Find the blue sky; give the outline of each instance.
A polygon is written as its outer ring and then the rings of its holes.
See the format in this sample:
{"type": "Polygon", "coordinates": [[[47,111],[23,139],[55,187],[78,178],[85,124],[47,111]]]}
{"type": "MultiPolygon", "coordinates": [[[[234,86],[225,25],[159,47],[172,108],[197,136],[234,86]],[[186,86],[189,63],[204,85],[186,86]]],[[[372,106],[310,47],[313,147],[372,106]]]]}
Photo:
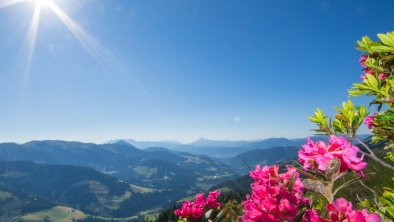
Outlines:
{"type": "MultiPolygon", "coordinates": [[[[394,30],[394,1],[349,1],[291,0],[286,1],[192,0],[148,1],[134,0],[88,0],[84,1],[52,0],[101,45],[95,53],[106,57],[98,59],[91,55],[63,24],[49,7],[43,6],[30,68],[26,73],[26,52],[25,41],[35,5],[32,1],[0,9],[0,142],[12,141],[23,142],[35,139],[54,139],[88,141],[99,143],[118,138],[131,138],[143,140],[160,140],[167,139],[188,142],[201,138],[240,140],[274,137],[302,137],[310,135],[313,127],[306,118],[318,107],[329,112],[347,98],[347,90],[353,82],[358,81],[362,70],[357,62],[360,53],[353,46],[364,34],[375,38],[376,34],[394,30]]],[[[360,103],[366,100],[355,99],[360,103]]]]}

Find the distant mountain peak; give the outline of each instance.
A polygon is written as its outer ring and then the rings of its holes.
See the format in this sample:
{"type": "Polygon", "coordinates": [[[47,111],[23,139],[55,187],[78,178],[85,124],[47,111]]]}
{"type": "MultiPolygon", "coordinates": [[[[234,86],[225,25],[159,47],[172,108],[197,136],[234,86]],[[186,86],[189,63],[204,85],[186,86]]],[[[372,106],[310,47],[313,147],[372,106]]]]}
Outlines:
{"type": "Polygon", "coordinates": [[[245,141],[240,141],[222,140],[214,140],[203,138],[201,138],[189,144],[190,145],[194,146],[207,147],[241,147],[247,144],[249,142],[245,141]]]}
{"type": "Polygon", "coordinates": [[[174,148],[182,145],[180,142],[176,141],[169,140],[155,141],[142,141],[131,139],[115,139],[117,140],[112,140],[106,143],[107,144],[114,144],[120,141],[122,141],[140,149],[145,149],[151,147],[157,147],[174,148]]]}
{"type": "Polygon", "coordinates": [[[119,140],[113,143],[110,144],[116,145],[129,146],[133,147],[132,146],[132,144],[130,144],[130,143],[123,140],[119,140]]]}

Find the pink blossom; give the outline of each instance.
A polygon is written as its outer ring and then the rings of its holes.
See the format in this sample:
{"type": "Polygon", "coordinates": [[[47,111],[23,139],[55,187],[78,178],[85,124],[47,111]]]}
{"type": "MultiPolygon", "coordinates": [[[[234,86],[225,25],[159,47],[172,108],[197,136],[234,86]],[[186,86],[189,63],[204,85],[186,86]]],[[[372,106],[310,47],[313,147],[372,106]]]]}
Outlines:
{"type": "Polygon", "coordinates": [[[303,216],[302,221],[303,222],[332,222],[329,220],[325,220],[327,219],[320,218],[316,210],[314,209],[310,210],[306,210],[303,216]]]}
{"type": "Polygon", "coordinates": [[[270,167],[266,166],[262,168],[257,165],[255,170],[250,172],[250,174],[254,181],[251,186],[252,190],[252,194],[247,196],[245,201],[242,203],[244,207],[244,214],[242,218],[244,222],[264,221],[271,222],[277,222],[286,220],[292,222],[299,211],[300,206],[308,204],[309,200],[303,197],[303,195],[305,188],[300,178],[297,170],[291,167],[287,166],[287,172],[279,174],[279,166],[275,165],[270,167]],[[292,189],[290,189],[290,184],[293,184],[292,189]]]}
{"type": "Polygon", "coordinates": [[[373,113],[375,114],[366,117],[364,122],[365,124],[365,126],[366,124],[368,128],[371,129],[375,126],[373,122],[375,118],[378,113],[373,113]]]}
{"type": "Polygon", "coordinates": [[[368,58],[368,56],[366,55],[362,55],[359,60],[359,64],[360,63],[362,67],[366,68],[365,62],[368,58]]]}
{"type": "Polygon", "coordinates": [[[380,216],[374,213],[368,214],[367,210],[353,210],[352,207],[352,203],[347,201],[343,198],[339,198],[332,203],[327,205],[326,208],[329,213],[330,219],[335,222],[338,221],[343,222],[341,221],[352,222],[380,222],[381,220],[380,216]]]}
{"type": "Polygon", "coordinates": [[[208,208],[212,208],[212,209],[220,207],[221,205],[217,200],[217,199],[220,194],[220,192],[218,191],[213,191],[209,193],[207,198],[206,201],[206,205],[208,208]]]}
{"type": "Polygon", "coordinates": [[[364,69],[365,73],[359,77],[363,80],[368,76],[366,75],[373,75],[374,70],[371,68],[368,68],[364,69]]]}
{"type": "Polygon", "coordinates": [[[372,68],[364,67],[363,72],[364,70],[364,74],[359,77],[363,80],[368,76],[366,75],[373,75],[375,72],[376,71],[372,68]]]}
{"type": "Polygon", "coordinates": [[[326,207],[327,211],[328,210],[330,218],[335,221],[342,221],[347,218],[345,217],[348,215],[353,211],[352,208],[352,203],[348,202],[343,198],[340,198],[336,200],[331,204],[328,204],[326,207]]]}
{"type": "Polygon", "coordinates": [[[184,201],[182,204],[181,208],[179,209],[174,210],[174,214],[183,218],[190,218],[197,219],[201,218],[204,214],[204,210],[209,209],[217,208],[221,205],[217,200],[218,196],[220,195],[220,191],[211,191],[208,196],[206,200],[203,193],[196,194],[195,199],[192,201],[184,201]]]}
{"type": "Polygon", "coordinates": [[[184,218],[191,218],[198,219],[202,217],[204,213],[204,211],[202,207],[198,206],[195,202],[186,201],[182,203],[182,205],[181,209],[176,209],[173,213],[184,218]]]}
{"type": "Polygon", "coordinates": [[[382,74],[378,74],[380,75],[378,76],[380,80],[384,80],[389,76],[387,74],[381,73],[382,74]]]}
{"type": "Polygon", "coordinates": [[[352,210],[352,203],[347,201],[343,198],[339,198],[330,204],[327,204],[326,208],[329,214],[330,219],[326,219],[320,218],[316,210],[307,210],[303,216],[302,221],[305,222],[380,222],[381,220],[380,215],[373,213],[369,214],[366,209],[360,210],[352,210]]]}
{"type": "Polygon", "coordinates": [[[359,77],[361,78],[359,79],[364,80],[365,79],[367,74],[372,74],[370,73],[365,73],[359,77]]]}
{"type": "Polygon", "coordinates": [[[334,158],[338,158],[341,164],[340,171],[341,172],[348,170],[352,170],[356,172],[362,176],[363,174],[362,170],[367,166],[367,163],[362,161],[364,156],[358,157],[359,148],[352,145],[349,141],[342,137],[332,136],[331,135],[328,146],[322,141],[317,141],[315,144],[309,137],[307,144],[303,145],[301,150],[298,151],[298,158],[299,162],[303,164],[303,168],[307,170],[311,168],[316,168],[321,171],[325,171],[329,162],[334,158]]]}
{"type": "Polygon", "coordinates": [[[199,207],[202,208],[205,206],[205,200],[204,193],[199,193],[198,195],[197,193],[194,201],[194,204],[199,207]]]}

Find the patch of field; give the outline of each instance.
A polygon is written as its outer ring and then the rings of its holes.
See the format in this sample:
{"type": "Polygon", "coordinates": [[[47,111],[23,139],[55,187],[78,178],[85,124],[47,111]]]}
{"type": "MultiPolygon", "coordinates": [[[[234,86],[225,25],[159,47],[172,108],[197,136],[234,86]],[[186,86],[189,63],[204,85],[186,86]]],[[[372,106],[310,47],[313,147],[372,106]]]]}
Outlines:
{"type": "Polygon", "coordinates": [[[149,188],[142,187],[132,184],[130,184],[130,188],[131,188],[133,192],[138,193],[151,193],[157,191],[157,190],[149,188]]]}
{"type": "Polygon", "coordinates": [[[70,222],[81,219],[83,219],[87,216],[84,213],[78,210],[72,208],[60,206],[56,206],[56,207],[46,210],[28,214],[21,217],[21,221],[30,222],[43,221],[47,218],[49,221],[58,222],[70,222]]]}
{"type": "Polygon", "coordinates": [[[197,179],[198,182],[203,182],[204,180],[204,178],[200,177],[198,178],[197,179]]]}
{"type": "Polygon", "coordinates": [[[219,189],[218,190],[223,193],[230,192],[232,191],[232,189],[228,187],[223,187],[219,189]]]}
{"type": "Polygon", "coordinates": [[[15,198],[12,194],[8,192],[0,191],[0,200],[4,200],[12,198],[15,198]]]}
{"type": "Polygon", "coordinates": [[[151,168],[144,166],[137,166],[133,168],[133,171],[148,178],[149,178],[153,175],[157,174],[158,170],[157,168],[151,168]]]}
{"type": "Polygon", "coordinates": [[[109,201],[107,197],[108,197],[108,188],[99,182],[94,180],[87,180],[82,182],[79,184],[88,185],[89,187],[89,189],[91,193],[95,194],[96,197],[99,203],[104,204],[108,204],[109,201]]]}
{"type": "Polygon", "coordinates": [[[5,177],[22,177],[28,175],[28,174],[16,171],[9,171],[7,172],[1,176],[5,177]]]}
{"type": "Polygon", "coordinates": [[[207,190],[213,185],[211,184],[202,183],[198,182],[195,182],[195,187],[200,190],[207,190]]]}
{"type": "Polygon", "coordinates": [[[125,200],[129,199],[131,196],[131,192],[128,191],[127,190],[123,196],[115,196],[112,201],[115,203],[119,203],[118,204],[124,201],[125,200]]]}
{"type": "Polygon", "coordinates": [[[123,222],[136,221],[138,218],[138,216],[133,216],[126,218],[109,218],[98,216],[92,216],[92,218],[96,219],[100,219],[100,220],[112,222],[114,221],[123,222]]]}
{"type": "Polygon", "coordinates": [[[194,156],[190,156],[184,155],[186,156],[182,156],[188,159],[183,162],[185,163],[201,164],[208,164],[209,162],[200,158],[201,157],[194,156]]]}
{"type": "Polygon", "coordinates": [[[215,171],[219,170],[215,167],[211,167],[206,169],[209,171],[215,171]]]}
{"type": "Polygon", "coordinates": [[[116,196],[112,199],[111,204],[107,206],[109,208],[113,210],[119,209],[121,203],[126,200],[130,198],[132,195],[132,193],[128,191],[126,191],[124,195],[120,196],[116,196]]]}
{"type": "Polygon", "coordinates": [[[214,180],[223,178],[228,177],[232,175],[232,173],[226,172],[224,174],[220,174],[205,176],[202,177],[205,179],[210,180],[214,180]]]}
{"type": "Polygon", "coordinates": [[[104,195],[108,194],[108,188],[99,182],[98,181],[90,180],[86,180],[88,181],[83,181],[82,184],[84,184],[88,185],[91,192],[97,195],[104,195]]]}

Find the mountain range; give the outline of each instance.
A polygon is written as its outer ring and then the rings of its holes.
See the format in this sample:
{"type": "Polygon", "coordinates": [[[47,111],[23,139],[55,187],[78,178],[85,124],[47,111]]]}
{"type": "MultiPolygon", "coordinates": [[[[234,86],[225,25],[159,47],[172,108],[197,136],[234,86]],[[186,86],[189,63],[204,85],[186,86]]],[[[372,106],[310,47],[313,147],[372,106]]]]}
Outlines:
{"type": "MultiPolygon", "coordinates": [[[[47,140],[48,141],[32,141],[24,144],[8,143],[0,143],[0,203],[8,203],[2,205],[2,209],[9,209],[5,211],[0,210],[0,219],[8,216],[24,214],[45,208],[62,209],[75,209],[87,214],[110,218],[129,217],[137,214],[142,211],[170,205],[178,200],[202,191],[207,191],[213,186],[240,176],[246,173],[257,164],[273,164],[279,161],[292,160],[296,158],[298,148],[305,143],[305,139],[272,138],[258,141],[222,141],[200,140],[190,144],[182,144],[172,141],[168,142],[174,145],[168,147],[158,146],[160,142],[148,142],[154,146],[143,148],[137,147],[124,140],[112,141],[111,143],[101,144],[47,140]]],[[[314,137],[314,139],[327,139],[322,137],[314,137]]]]}
{"type": "MultiPolygon", "coordinates": [[[[186,152],[194,154],[204,154],[212,157],[221,158],[229,158],[244,152],[259,149],[265,149],[273,147],[282,146],[286,147],[287,146],[301,147],[302,145],[306,143],[307,138],[300,138],[290,139],[281,137],[283,138],[273,138],[245,141],[217,140],[213,140],[201,138],[191,143],[182,143],[175,141],[139,141],[131,139],[117,140],[113,140],[108,142],[108,144],[115,143],[122,141],[130,144],[141,149],[144,149],[152,147],[164,147],[171,150],[178,151],[186,152]]],[[[313,136],[309,138],[312,138],[314,140],[327,140],[327,136],[313,136]]],[[[363,135],[362,138],[366,138],[366,135],[363,135]]]]}
{"type": "Polygon", "coordinates": [[[205,155],[198,155],[161,148],[150,148],[142,150],[122,141],[111,144],[99,144],[61,141],[34,141],[23,144],[9,143],[0,144],[0,190],[7,198],[7,206],[2,206],[7,212],[28,213],[27,209],[42,209],[36,206],[52,207],[57,206],[65,206],[75,208],[85,213],[112,218],[127,217],[142,211],[163,206],[186,196],[205,190],[222,181],[239,176],[239,174],[223,162],[205,155]],[[44,200],[25,205],[31,199],[44,200]],[[20,198],[22,195],[30,198],[20,198]],[[17,202],[11,200],[22,200],[17,202]]]}

